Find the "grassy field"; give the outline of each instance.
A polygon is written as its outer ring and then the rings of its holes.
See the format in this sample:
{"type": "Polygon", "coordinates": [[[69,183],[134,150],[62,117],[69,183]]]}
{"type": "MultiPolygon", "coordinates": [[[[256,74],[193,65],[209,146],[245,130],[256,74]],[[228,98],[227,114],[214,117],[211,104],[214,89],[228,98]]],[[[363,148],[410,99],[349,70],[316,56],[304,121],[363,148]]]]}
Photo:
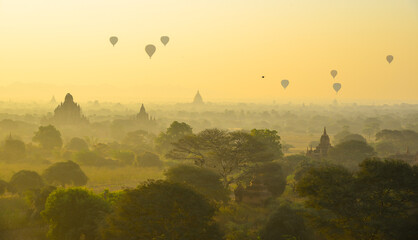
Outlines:
{"type": "MultiPolygon", "coordinates": [[[[96,192],[103,191],[104,189],[108,189],[112,191],[127,188],[135,187],[141,183],[149,179],[159,179],[163,178],[163,170],[156,168],[142,168],[129,166],[123,167],[116,167],[112,168],[108,167],[100,167],[80,166],[89,179],[86,187],[96,192]]],[[[9,181],[13,174],[21,170],[28,170],[35,171],[40,174],[50,165],[48,164],[41,164],[19,163],[14,164],[0,163],[0,179],[7,181],[9,181]]]]}

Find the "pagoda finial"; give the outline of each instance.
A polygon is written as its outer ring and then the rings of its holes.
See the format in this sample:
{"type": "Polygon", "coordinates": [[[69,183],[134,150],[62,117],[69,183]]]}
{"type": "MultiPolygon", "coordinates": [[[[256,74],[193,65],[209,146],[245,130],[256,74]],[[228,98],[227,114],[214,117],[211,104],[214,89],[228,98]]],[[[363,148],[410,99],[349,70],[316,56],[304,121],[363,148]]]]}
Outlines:
{"type": "Polygon", "coordinates": [[[326,129],[326,127],[324,127],[324,135],[326,135],[327,134],[326,129]]]}

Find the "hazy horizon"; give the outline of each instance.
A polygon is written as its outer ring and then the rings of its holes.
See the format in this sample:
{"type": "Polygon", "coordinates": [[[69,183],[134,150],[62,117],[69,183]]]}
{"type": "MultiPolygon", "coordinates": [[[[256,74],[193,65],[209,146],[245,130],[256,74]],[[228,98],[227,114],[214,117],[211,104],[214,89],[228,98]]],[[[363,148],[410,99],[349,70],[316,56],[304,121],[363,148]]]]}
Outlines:
{"type": "Polygon", "coordinates": [[[292,1],[266,1],[262,3],[249,1],[212,1],[208,2],[170,1],[126,1],[122,3],[113,1],[56,1],[2,0],[0,4],[0,29],[2,43],[0,47],[0,100],[29,101],[50,99],[54,94],[58,102],[69,91],[80,101],[98,100],[105,101],[190,102],[197,90],[201,91],[205,101],[216,102],[248,102],[295,101],[299,99],[327,101],[403,102],[416,103],[418,84],[418,4],[415,0],[389,1],[340,1],[322,0],[313,2],[308,0],[292,1]],[[145,44],[155,44],[158,50],[150,60],[144,50],[145,44]],[[332,88],[333,82],[341,82],[342,88],[337,95],[332,88]],[[109,41],[109,36],[119,36],[119,41],[113,48],[109,41]],[[161,45],[160,36],[171,36],[167,46],[161,45]],[[281,86],[280,82],[287,78],[291,83],[285,91],[281,86]],[[394,61],[389,65],[385,59],[388,54],[394,55],[394,61]],[[339,71],[334,80],[329,73],[333,68],[339,71]]]}

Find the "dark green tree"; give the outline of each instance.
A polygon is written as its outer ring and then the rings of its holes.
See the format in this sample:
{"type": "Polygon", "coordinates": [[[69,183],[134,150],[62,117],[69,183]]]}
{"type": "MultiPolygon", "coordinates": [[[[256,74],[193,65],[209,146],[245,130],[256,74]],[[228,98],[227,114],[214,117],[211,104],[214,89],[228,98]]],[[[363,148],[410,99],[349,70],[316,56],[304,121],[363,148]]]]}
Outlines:
{"type": "MultiPolygon", "coordinates": [[[[368,159],[361,163],[359,171],[354,175],[347,170],[340,166],[323,166],[310,169],[297,184],[297,190],[300,196],[306,199],[305,206],[318,210],[315,214],[310,215],[314,224],[325,233],[330,234],[347,233],[354,239],[415,239],[418,233],[416,226],[418,218],[417,207],[418,209],[418,168],[412,167],[405,162],[393,160],[368,159]]],[[[332,238],[339,238],[335,234],[332,238]]]]}
{"type": "Polygon", "coordinates": [[[365,142],[352,140],[351,141],[343,142],[337,145],[329,151],[329,159],[335,163],[344,165],[350,169],[356,169],[359,163],[368,158],[372,157],[376,154],[373,147],[372,147],[365,142]]]}
{"type": "Polygon", "coordinates": [[[15,162],[24,159],[26,155],[26,147],[24,142],[20,140],[16,139],[13,139],[10,135],[5,141],[3,149],[3,159],[7,162],[15,162]]]}
{"type": "Polygon", "coordinates": [[[36,189],[40,188],[44,186],[44,184],[43,180],[39,174],[33,171],[25,170],[21,170],[13,175],[8,185],[8,189],[10,192],[22,194],[26,192],[27,191],[36,189]]]}
{"type": "Polygon", "coordinates": [[[272,194],[273,197],[277,197],[281,195],[284,191],[286,186],[286,176],[283,172],[280,164],[275,162],[270,162],[264,163],[257,164],[245,170],[245,173],[241,175],[240,179],[244,181],[246,185],[249,185],[252,180],[255,179],[266,187],[268,191],[272,194]]]}
{"type": "Polygon", "coordinates": [[[112,153],[114,159],[118,160],[121,164],[126,165],[131,165],[134,163],[135,159],[135,153],[131,151],[125,151],[119,150],[121,151],[114,151],[113,154],[112,153]]]}
{"type": "Polygon", "coordinates": [[[44,187],[32,190],[28,192],[27,193],[27,199],[30,204],[31,210],[32,211],[31,216],[32,218],[37,219],[41,217],[41,213],[45,208],[45,204],[48,197],[52,192],[56,190],[56,186],[46,186],[44,187]]]}
{"type": "Polygon", "coordinates": [[[89,150],[89,148],[87,142],[83,139],[76,137],[74,139],[73,137],[67,145],[66,144],[66,149],[72,151],[85,151],[89,150]]]}
{"type": "Polygon", "coordinates": [[[166,131],[167,132],[161,132],[159,136],[156,139],[156,149],[160,152],[167,152],[171,150],[172,148],[172,143],[174,143],[178,141],[182,138],[193,133],[192,130],[191,126],[183,122],[179,123],[181,122],[174,121],[166,131]]]}
{"type": "Polygon", "coordinates": [[[110,212],[109,204],[102,198],[84,189],[78,188],[70,188],[68,189],[59,189],[51,193],[46,200],[45,208],[41,213],[42,217],[45,219],[49,226],[48,238],[52,240],[60,240],[64,239],[68,240],[91,239],[98,239],[98,227],[105,215],[110,212]]]}
{"type": "Polygon", "coordinates": [[[50,184],[62,186],[71,185],[78,186],[82,186],[86,184],[88,180],[87,177],[78,164],[72,161],[68,161],[66,162],[59,162],[55,163],[49,167],[44,171],[42,175],[45,180],[50,184]]]}
{"type": "Polygon", "coordinates": [[[269,155],[265,156],[270,158],[271,160],[278,159],[283,157],[282,146],[280,142],[280,138],[281,139],[276,130],[262,129],[252,129],[250,133],[251,135],[255,137],[256,140],[260,142],[266,147],[266,151],[269,155]]]}
{"type": "Polygon", "coordinates": [[[367,142],[365,138],[362,135],[358,134],[349,134],[343,138],[339,143],[351,141],[356,141],[367,142]]]}
{"type": "Polygon", "coordinates": [[[4,194],[6,191],[8,187],[8,183],[7,182],[0,179],[0,196],[4,194]]]}
{"type": "Polygon", "coordinates": [[[261,232],[261,240],[291,240],[293,239],[298,240],[314,240],[315,237],[312,231],[307,226],[301,212],[297,210],[293,209],[287,205],[283,205],[279,207],[269,219],[265,227],[261,232]]]}
{"type": "Polygon", "coordinates": [[[215,210],[204,197],[185,186],[177,183],[172,183],[164,181],[158,181],[154,182],[149,182],[135,189],[128,190],[122,195],[120,200],[116,203],[114,211],[106,220],[106,224],[102,231],[103,240],[130,239],[150,239],[195,240],[195,239],[208,240],[222,239],[222,235],[213,219],[215,210]]]}
{"type": "Polygon", "coordinates": [[[137,156],[136,165],[142,167],[154,167],[161,168],[165,165],[164,164],[160,159],[160,157],[156,154],[149,152],[145,152],[137,156]]]}
{"type": "Polygon", "coordinates": [[[35,142],[37,142],[45,149],[51,150],[55,148],[61,148],[63,143],[61,138],[61,134],[54,126],[50,125],[46,126],[40,126],[38,131],[34,133],[36,134],[35,135],[32,140],[35,142]]]}
{"type": "Polygon", "coordinates": [[[227,202],[229,198],[229,192],[222,183],[218,174],[212,170],[207,168],[200,168],[196,166],[188,165],[178,165],[168,169],[165,174],[167,181],[171,182],[182,183],[188,185],[198,192],[210,199],[227,202]]]}

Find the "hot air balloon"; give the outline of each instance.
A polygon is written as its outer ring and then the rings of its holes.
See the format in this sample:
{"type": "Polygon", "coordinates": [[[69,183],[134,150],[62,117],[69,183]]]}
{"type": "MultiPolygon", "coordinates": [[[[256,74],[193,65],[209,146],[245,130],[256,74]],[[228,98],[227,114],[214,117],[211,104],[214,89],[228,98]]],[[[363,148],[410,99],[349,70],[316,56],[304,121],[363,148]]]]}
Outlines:
{"type": "Polygon", "coordinates": [[[146,53],[149,55],[150,59],[151,59],[151,58],[155,52],[156,51],[156,47],[154,45],[150,44],[146,46],[145,49],[146,53]]]}
{"type": "Polygon", "coordinates": [[[333,87],[336,92],[337,94],[341,88],[341,83],[335,83],[334,82],[333,87]]]}
{"type": "Polygon", "coordinates": [[[335,79],[335,77],[336,77],[338,73],[337,70],[333,70],[330,72],[332,77],[335,79]]]}
{"type": "Polygon", "coordinates": [[[387,60],[389,64],[393,61],[394,57],[391,55],[389,55],[386,57],[386,61],[387,60]]]}
{"type": "Polygon", "coordinates": [[[109,39],[112,45],[115,46],[115,45],[118,41],[118,37],[115,36],[111,36],[113,37],[109,37],[111,38],[109,39]]]}
{"type": "Polygon", "coordinates": [[[168,36],[162,36],[160,39],[161,41],[164,45],[165,47],[169,41],[170,40],[168,36]]]}
{"type": "Polygon", "coordinates": [[[286,80],[282,80],[281,83],[282,86],[285,90],[289,84],[289,81],[285,79],[286,80]]]}

